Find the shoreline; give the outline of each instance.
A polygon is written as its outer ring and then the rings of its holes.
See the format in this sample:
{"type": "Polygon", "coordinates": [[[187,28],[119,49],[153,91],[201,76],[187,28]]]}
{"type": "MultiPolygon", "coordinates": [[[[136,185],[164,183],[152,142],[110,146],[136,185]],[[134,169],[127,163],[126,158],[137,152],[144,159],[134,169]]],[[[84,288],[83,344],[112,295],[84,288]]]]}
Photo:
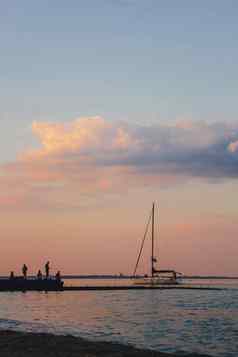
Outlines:
{"type": "Polygon", "coordinates": [[[0,356],[3,357],[70,357],[148,357],[186,357],[212,357],[206,354],[186,353],[168,353],[145,349],[141,349],[134,347],[131,345],[125,345],[118,343],[111,342],[91,341],[80,337],[76,337],[69,335],[56,335],[45,333],[36,333],[22,332],[10,330],[0,330],[0,356]]]}

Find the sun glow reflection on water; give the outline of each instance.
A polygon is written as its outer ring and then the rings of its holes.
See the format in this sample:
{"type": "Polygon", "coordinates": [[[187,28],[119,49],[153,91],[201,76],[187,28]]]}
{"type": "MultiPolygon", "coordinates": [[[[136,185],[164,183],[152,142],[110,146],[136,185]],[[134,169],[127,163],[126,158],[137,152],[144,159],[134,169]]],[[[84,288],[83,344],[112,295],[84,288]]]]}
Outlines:
{"type": "Polygon", "coordinates": [[[222,291],[178,290],[119,291],[61,292],[44,293],[40,292],[14,293],[0,293],[0,329],[9,328],[37,332],[52,332],[58,334],[71,334],[92,339],[115,341],[163,351],[181,351],[207,353],[216,356],[237,356],[238,346],[236,342],[238,334],[238,285],[233,285],[233,289],[229,289],[222,291]]]}

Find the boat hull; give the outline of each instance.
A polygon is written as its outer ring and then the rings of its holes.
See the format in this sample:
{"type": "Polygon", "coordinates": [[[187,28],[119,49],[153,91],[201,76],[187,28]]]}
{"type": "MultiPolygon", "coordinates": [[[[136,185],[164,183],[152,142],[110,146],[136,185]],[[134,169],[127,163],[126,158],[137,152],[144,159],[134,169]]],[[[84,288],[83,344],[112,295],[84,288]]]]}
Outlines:
{"type": "Polygon", "coordinates": [[[151,285],[174,285],[178,284],[178,281],[175,279],[171,278],[166,279],[166,278],[145,278],[136,280],[134,282],[135,285],[151,285]]]}

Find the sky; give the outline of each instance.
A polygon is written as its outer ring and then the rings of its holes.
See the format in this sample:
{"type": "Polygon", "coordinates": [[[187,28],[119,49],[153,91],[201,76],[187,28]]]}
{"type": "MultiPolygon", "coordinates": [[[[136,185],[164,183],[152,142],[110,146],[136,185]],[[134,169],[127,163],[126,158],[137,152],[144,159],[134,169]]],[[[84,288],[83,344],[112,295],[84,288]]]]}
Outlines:
{"type": "MultiPolygon", "coordinates": [[[[60,270],[66,274],[132,273],[152,203],[156,201],[156,251],[160,269],[173,268],[186,274],[209,274],[237,276],[238,230],[237,226],[238,152],[238,109],[237,105],[238,85],[238,49],[236,44],[238,35],[238,4],[236,0],[218,1],[103,0],[73,1],[67,2],[59,0],[34,2],[26,0],[7,2],[0,0],[0,143],[0,174],[1,250],[0,275],[13,270],[19,274],[23,263],[28,264],[30,273],[36,272],[47,260],[51,261],[52,271],[60,270]]],[[[150,254],[149,236],[138,272],[147,273],[150,254]]]]}

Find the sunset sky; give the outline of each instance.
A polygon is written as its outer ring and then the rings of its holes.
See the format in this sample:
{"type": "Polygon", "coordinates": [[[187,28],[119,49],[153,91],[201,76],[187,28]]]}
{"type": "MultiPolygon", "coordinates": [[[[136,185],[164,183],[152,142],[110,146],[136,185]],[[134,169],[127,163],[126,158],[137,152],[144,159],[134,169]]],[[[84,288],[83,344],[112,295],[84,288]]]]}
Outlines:
{"type": "MultiPolygon", "coordinates": [[[[152,203],[156,201],[156,248],[160,269],[172,268],[187,274],[238,275],[238,226],[237,221],[238,201],[238,84],[238,2],[234,0],[220,1],[215,0],[187,1],[134,0],[40,1],[17,0],[9,2],[0,0],[0,104],[0,210],[1,214],[0,227],[1,246],[0,275],[8,274],[11,269],[19,273],[24,262],[29,266],[29,273],[34,273],[49,259],[53,269],[68,274],[132,273],[152,203]]],[[[150,244],[149,239],[146,244],[144,258],[139,268],[140,273],[147,273],[150,244]]]]}

